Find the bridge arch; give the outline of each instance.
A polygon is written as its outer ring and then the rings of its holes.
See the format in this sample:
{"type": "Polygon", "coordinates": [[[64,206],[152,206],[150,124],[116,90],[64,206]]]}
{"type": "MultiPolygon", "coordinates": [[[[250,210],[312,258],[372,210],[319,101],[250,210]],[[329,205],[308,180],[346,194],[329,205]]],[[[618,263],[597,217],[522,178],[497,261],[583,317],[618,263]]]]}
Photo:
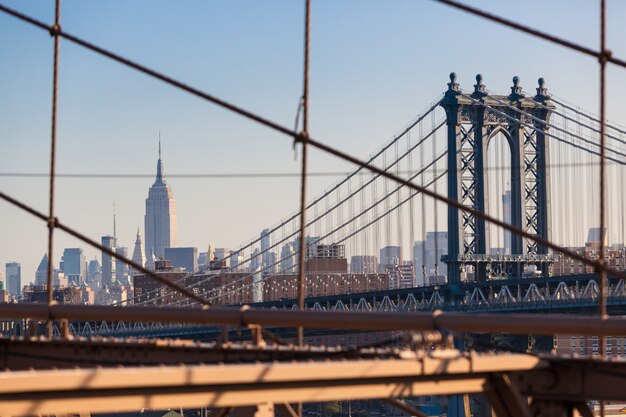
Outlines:
{"type": "MultiPolygon", "coordinates": [[[[489,142],[500,134],[504,135],[510,148],[511,162],[511,224],[531,234],[549,240],[551,231],[549,215],[549,147],[544,135],[548,128],[547,122],[554,106],[551,102],[543,79],[539,78],[539,87],[534,97],[528,99],[523,92],[518,77],[514,77],[509,96],[492,95],[487,92],[481,74],[477,75],[473,93],[467,94],[462,91],[456,81],[456,74],[452,73],[446,94],[440,104],[445,109],[448,134],[448,197],[464,206],[486,213],[488,204],[487,153],[489,142]]],[[[469,278],[464,271],[474,269],[473,279],[483,281],[489,278],[490,263],[488,225],[480,218],[454,207],[448,207],[448,254],[442,258],[448,265],[448,278],[450,283],[458,283],[469,278]]],[[[550,263],[546,261],[548,250],[530,239],[512,235],[510,257],[499,260],[510,273],[520,274],[525,265],[534,263],[542,269],[548,268],[550,263]]]]}

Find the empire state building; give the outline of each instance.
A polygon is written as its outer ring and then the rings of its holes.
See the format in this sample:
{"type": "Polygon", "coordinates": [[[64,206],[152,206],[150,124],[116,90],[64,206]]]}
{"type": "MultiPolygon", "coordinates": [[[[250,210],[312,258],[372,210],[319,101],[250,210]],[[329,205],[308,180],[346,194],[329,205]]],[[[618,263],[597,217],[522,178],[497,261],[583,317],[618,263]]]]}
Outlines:
{"type": "Polygon", "coordinates": [[[163,164],[161,158],[161,146],[159,140],[159,158],[157,164],[157,172],[154,184],[150,188],[148,197],[146,201],[145,226],[145,252],[148,258],[152,252],[155,257],[164,257],[164,248],[171,247],[176,247],[178,242],[178,232],[176,210],[176,205],[171,188],[165,181],[163,177],[163,164]]]}

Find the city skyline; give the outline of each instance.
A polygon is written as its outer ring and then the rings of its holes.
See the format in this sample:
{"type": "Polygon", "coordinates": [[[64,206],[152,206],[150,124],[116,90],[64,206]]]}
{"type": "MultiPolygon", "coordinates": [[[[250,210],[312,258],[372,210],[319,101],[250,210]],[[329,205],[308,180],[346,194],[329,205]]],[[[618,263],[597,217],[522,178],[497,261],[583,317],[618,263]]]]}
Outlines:
{"type": "MultiPolygon", "coordinates": [[[[597,104],[595,61],[560,51],[534,39],[512,51],[499,47],[523,36],[432,4],[400,4],[393,8],[358,5],[349,2],[341,6],[314,5],[317,27],[313,29],[313,46],[318,52],[311,72],[317,87],[312,96],[312,132],[326,142],[339,141],[340,146],[364,156],[376,149],[432,99],[444,90],[447,72],[457,70],[462,87],[470,89],[476,72],[484,73],[487,87],[506,90],[512,74],[520,75],[524,87],[531,92],[539,74],[545,77],[552,92],[593,110],[597,104]],[[466,23],[465,44],[452,38],[439,51],[429,47],[425,32],[454,22],[466,23]],[[468,44],[489,38],[498,52],[488,67],[468,59],[476,48],[468,44]],[[545,62],[540,71],[517,57],[545,62]],[[580,69],[576,74],[562,72],[563,61],[580,69]],[[349,34],[345,29],[345,20],[355,19],[349,34]],[[457,47],[458,56],[444,53],[457,47]],[[387,48],[391,38],[399,41],[387,48]],[[413,48],[421,53],[405,54],[413,48]],[[424,58],[432,64],[424,69],[424,58]]],[[[153,167],[152,151],[157,131],[162,131],[170,169],[175,173],[299,171],[290,142],[153,82],[145,81],[126,69],[102,61],[61,42],[61,82],[63,86],[59,128],[59,172],[151,174],[153,167]],[[84,90],[97,97],[83,105],[84,90]],[[95,81],[95,74],[103,75],[102,83],[95,81]]],[[[244,8],[222,3],[180,9],[173,17],[155,5],[146,21],[156,26],[168,18],[193,22],[219,15],[215,32],[229,25],[241,33],[241,40],[227,49],[209,42],[202,49],[175,49],[184,37],[212,39],[204,25],[191,26],[169,38],[148,39],[140,33],[148,23],[133,28],[134,21],[115,14],[115,9],[67,1],[64,5],[64,28],[228,98],[287,124],[292,123],[300,87],[300,6],[270,2],[244,8]],[[230,52],[213,70],[214,60],[198,59],[199,68],[176,66],[172,62],[187,62],[199,52],[213,53],[230,52]],[[84,24],[93,15],[106,15],[124,36],[110,34],[110,25],[84,24]],[[258,67],[247,70],[249,44],[256,46],[258,67]],[[275,18],[283,16],[286,23],[276,29],[275,18]],[[161,48],[175,55],[166,61],[161,48]],[[286,65],[273,64],[280,58],[286,65]]],[[[297,188],[297,177],[285,179],[232,179],[221,181],[170,177],[170,184],[176,189],[182,245],[204,248],[211,242],[233,249],[297,207],[296,200],[273,193],[267,201],[268,189],[281,189],[287,195],[297,188]],[[218,207],[214,196],[227,195],[232,199],[228,207],[218,207]],[[257,215],[252,216],[249,203],[251,199],[257,215]]],[[[10,99],[1,104],[0,141],[3,170],[14,172],[46,172],[47,164],[50,74],[42,69],[50,58],[48,38],[3,16],[0,37],[7,76],[15,85],[0,80],[0,86],[10,99]],[[17,50],[10,40],[19,36],[24,41],[17,50]],[[26,115],[36,123],[24,123],[26,115]]],[[[117,201],[119,242],[130,248],[141,220],[145,178],[96,179],[58,178],[58,217],[98,241],[103,234],[112,233],[111,202],[117,201]]],[[[0,247],[0,262],[20,261],[24,283],[31,281],[45,248],[45,231],[41,224],[3,203],[0,227],[16,243],[0,247]],[[29,236],[25,245],[18,236],[29,236]]],[[[514,14],[539,28],[551,21],[551,29],[590,46],[596,44],[596,29],[592,23],[572,29],[564,22],[597,13],[590,5],[578,2],[567,8],[536,2],[514,14]]],[[[46,211],[47,179],[1,177],[1,190],[46,211]]],[[[623,29],[616,21],[624,5],[612,2],[609,11],[609,46],[617,55],[626,55],[616,40],[622,38],[623,29]]],[[[618,105],[625,84],[619,79],[612,82],[608,102],[609,118],[624,124],[618,105]]],[[[315,171],[348,171],[345,165],[313,153],[311,165],[315,171]]],[[[10,1],[6,4],[49,21],[53,8],[10,1]]],[[[79,247],[79,243],[61,232],[54,235],[58,248],[79,247]]],[[[311,178],[310,193],[315,195],[334,179],[311,178]]],[[[477,2],[488,10],[502,11],[496,2],[477,2]]],[[[87,259],[93,259],[97,251],[83,246],[87,259]]],[[[58,266],[63,249],[56,250],[53,261],[58,266]]],[[[129,12],[141,11],[141,5],[130,6],[129,12]]]]}

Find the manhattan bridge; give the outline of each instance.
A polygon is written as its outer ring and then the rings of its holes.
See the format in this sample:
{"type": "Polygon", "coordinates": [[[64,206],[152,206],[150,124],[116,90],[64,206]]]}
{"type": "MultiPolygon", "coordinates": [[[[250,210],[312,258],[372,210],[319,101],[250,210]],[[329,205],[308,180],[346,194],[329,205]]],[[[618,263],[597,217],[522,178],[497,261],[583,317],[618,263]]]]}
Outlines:
{"type": "Polygon", "coordinates": [[[426,416],[409,398],[434,395],[449,396],[448,416],[489,415],[488,408],[471,408],[469,395],[481,396],[498,417],[592,415],[590,400],[598,401],[603,414],[605,401],[626,399],[621,387],[626,377],[626,362],[607,359],[613,340],[625,340],[625,265],[624,166],[626,162],[626,129],[606,121],[604,105],[606,63],[626,67],[626,62],[612,57],[605,45],[605,4],[601,1],[601,49],[595,51],[451,0],[442,3],[598,59],[601,72],[601,114],[595,115],[554,95],[543,78],[528,93],[517,76],[504,93],[490,91],[480,74],[472,88],[462,88],[453,72],[443,93],[365,162],[308,136],[308,88],[310,1],[306,1],[302,129],[292,130],[70,34],[60,27],[60,2],[56,0],[55,24],[49,25],[0,4],[2,12],[49,33],[54,39],[54,51],[49,213],[44,214],[0,191],[2,200],[46,222],[49,232],[49,257],[53,259],[53,231],[60,230],[124,262],[158,284],[122,305],[90,306],[55,303],[52,295],[52,261],[48,267],[48,303],[0,304],[3,371],[0,375],[0,416],[59,415],[189,408],[217,415],[303,416],[302,404],[349,399],[379,399],[409,415],[426,416]],[[54,216],[54,199],[59,43],[62,39],[284,134],[302,148],[301,210],[265,230],[260,238],[245,242],[218,265],[170,281],[97,243],[54,216]],[[307,147],[315,147],[358,167],[310,202],[306,199],[307,147]],[[593,336],[600,349],[587,355],[554,355],[554,344],[541,351],[530,343],[531,336],[556,340],[555,335],[593,336]],[[363,262],[356,270],[314,269],[313,265],[354,256],[367,256],[389,247],[401,248],[387,271],[373,270],[363,262]],[[358,345],[313,343],[313,338],[352,334],[383,333],[383,340],[358,345]],[[503,334],[520,336],[529,342],[525,350],[514,344],[497,347],[488,341],[503,334]],[[413,269],[402,270],[402,258],[413,260],[413,269]]]}

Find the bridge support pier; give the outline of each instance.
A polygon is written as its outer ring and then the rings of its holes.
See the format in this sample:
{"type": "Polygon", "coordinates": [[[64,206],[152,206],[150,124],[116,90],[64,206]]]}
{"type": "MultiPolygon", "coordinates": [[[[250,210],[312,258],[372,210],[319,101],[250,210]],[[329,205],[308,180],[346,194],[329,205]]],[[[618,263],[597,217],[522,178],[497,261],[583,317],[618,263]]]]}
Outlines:
{"type": "MultiPolygon", "coordinates": [[[[498,135],[504,137],[510,148],[511,225],[537,237],[549,239],[551,235],[549,177],[549,147],[544,135],[548,128],[547,122],[554,106],[550,101],[543,79],[539,79],[536,97],[527,98],[522,91],[518,77],[514,77],[510,96],[489,95],[482,81],[482,75],[477,75],[473,93],[469,95],[463,92],[456,81],[456,74],[452,73],[446,94],[440,104],[446,110],[448,154],[448,197],[463,206],[486,214],[489,200],[488,151],[489,142],[498,135]]],[[[482,218],[449,205],[448,210],[448,254],[441,258],[448,266],[449,283],[458,284],[472,275],[474,281],[483,282],[493,277],[493,272],[490,267],[492,248],[489,241],[490,227],[482,218]]],[[[537,265],[545,275],[549,272],[549,262],[535,262],[534,257],[547,257],[548,249],[530,239],[517,235],[512,235],[510,253],[512,264],[519,257],[518,270],[528,262],[537,265]]],[[[488,213],[493,217],[502,218],[502,213],[488,213]]]]}

